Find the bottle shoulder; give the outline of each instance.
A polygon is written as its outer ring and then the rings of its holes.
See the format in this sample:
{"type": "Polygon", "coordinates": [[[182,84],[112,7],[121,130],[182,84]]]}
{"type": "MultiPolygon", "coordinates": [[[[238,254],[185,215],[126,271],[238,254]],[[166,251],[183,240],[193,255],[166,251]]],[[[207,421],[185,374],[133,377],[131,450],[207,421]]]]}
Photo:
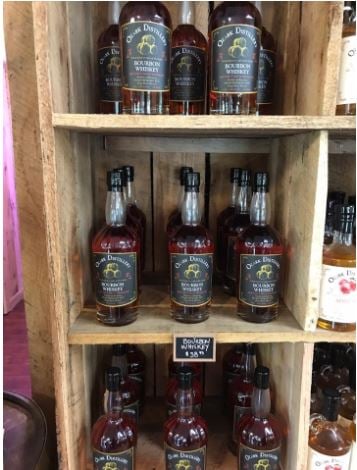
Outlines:
{"type": "Polygon", "coordinates": [[[323,252],[323,264],[335,266],[356,267],[356,248],[352,245],[348,246],[337,243],[333,243],[325,246],[323,252]]]}
{"type": "Polygon", "coordinates": [[[209,32],[223,26],[238,24],[245,24],[257,27],[259,29],[261,29],[261,16],[258,9],[250,2],[235,2],[237,1],[229,2],[223,2],[215,8],[210,18],[209,25],[209,32]]]}
{"type": "Polygon", "coordinates": [[[282,250],[282,242],[280,234],[269,224],[265,225],[257,225],[251,224],[243,230],[240,234],[238,238],[238,242],[239,246],[244,246],[247,248],[262,247],[266,247],[273,246],[282,250]]]}
{"type": "MultiPolygon", "coordinates": [[[[186,252],[186,250],[203,249],[207,252],[213,251],[214,247],[213,238],[210,232],[201,224],[193,226],[189,225],[181,225],[170,240],[170,247],[172,250],[177,249],[182,252],[186,252]]],[[[194,254],[194,250],[192,253],[194,254]]]]}
{"type": "Polygon", "coordinates": [[[232,233],[238,233],[240,232],[248,226],[249,226],[250,222],[250,217],[249,213],[237,212],[235,212],[232,214],[225,220],[224,225],[224,229],[227,234],[232,233]]]}
{"type": "Polygon", "coordinates": [[[173,31],[172,40],[172,47],[185,46],[192,46],[200,48],[206,50],[207,48],[207,41],[203,34],[198,30],[196,29],[194,25],[185,24],[177,25],[177,28],[173,31]]]}
{"type": "Polygon", "coordinates": [[[262,29],[261,45],[263,49],[267,49],[271,51],[275,51],[276,49],[276,47],[274,39],[272,35],[269,31],[268,32],[264,26],[262,29]]]}
{"type": "Polygon", "coordinates": [[[104,47],[115,46],[119,46],[119,25],[113,24],[112,24],[105,30],[100,34],[97,43],[97,48],[99,49],[104,47]]]}
{"type": "Polygon", "coordinates": [[[137,433],[136,426],[133,420],[121,414],[111,414],[107,414],[102,416],[97,420],[92,429],[92,436],[91,436],[93,448],[102,452],[113,452],[125,450],[135,445],[136,443],[137,433]]]}
{"type": "Polygon", "coordinates": [[[93,238],[92,245],[92,250],[95,252],[106,252],[110,251],[117,252],[123,252],[138,251],[138,240],[136,235],[132,229],[128,225],[112,226],[105,224],[96,234],[93,238]]]}
{"type": "Polygon", "coordinates": [[[164,25],[170,29],[172,29],[172,23],[170,14],[163,2],[132,1],[126,3],[122,9],[119,22],[121,26],[130,22],[136,22],[143,21],[159,23],[164,25]]]}
{"type": "Polygon", "coordinates": [[[280,446],[282,439],[282,425],[278,419],[274,415],[270,414],[265,418],[259,418],[250,413],[242,422],[240,430],[241,442],[249,447],[256,448],[273,449],[280,446]]]}
{"type": "Polygon", "coordinates": [[[190,447],[196,448],[200,447],[207,442],[208,430],[206,421],[200,415],[192,415],[188,417],[180,417],[176,412],[165,422],[164,426],[166,437],[166,443],[171,447],[179,449],[186,448],[188,451],[190,447]]]}
{"type": "Polygon", "coordinates": [[[325,454],[334,453],[337,455],[342,455],[348,452],[352,442],[349,433],[345,431],[345,429],[336,422],[322,421],[314,425],[314,432],[310,432],[309,446],[317,451],[325,454]]]}

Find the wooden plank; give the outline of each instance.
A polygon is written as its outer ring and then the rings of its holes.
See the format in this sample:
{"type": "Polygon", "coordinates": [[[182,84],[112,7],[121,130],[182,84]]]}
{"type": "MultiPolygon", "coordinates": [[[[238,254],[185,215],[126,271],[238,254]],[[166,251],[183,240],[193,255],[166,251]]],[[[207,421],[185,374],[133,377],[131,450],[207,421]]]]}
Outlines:
{"type": "Polygon", "coordinates": [[[275,220],[273,224],[281,234],[285,246],[283,298],[286,304],[303,328],[310,331],[315,330],[318,313],[318,302],[320,283],[321,260],[324,228],[324,219],[327,190],[327,162],[328,140],[327,132],[322,131],[281,139],[276,144],[276,150],[273,150],[273,173],[275,180],[275,196],[273,200],[275,207],[275,220]]]}
{"type": "Polygon", "coordinates": [[[170,116],[108,115],[86,114],[56,114],[52,116],[53,127],[73,130],[79,132],[91,132],[105,134],[155,136],[178,136],[207,135],[211,137],[220,136],[250,136],[291,135],[312,130],[326,130],[342,132],[353,137],[355,133],[355,117],[337,116],[332,117],[318,116],[218,116],[213,115],[205,116],[170,116]]]}

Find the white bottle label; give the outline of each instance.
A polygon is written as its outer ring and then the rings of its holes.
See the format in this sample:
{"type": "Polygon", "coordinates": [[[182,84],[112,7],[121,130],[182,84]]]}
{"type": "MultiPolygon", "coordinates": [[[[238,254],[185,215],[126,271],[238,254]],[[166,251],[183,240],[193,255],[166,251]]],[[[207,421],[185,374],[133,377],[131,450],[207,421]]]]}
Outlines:
{"type": "Polygon", "coordinates": [[[356,75],[357,69],[356,65],[357,45],[357,36],[350,36],[342,38],[342,46],[340,67],[339,84],[337,95],[337,105],[344,104],[355,103],[357,98],[356,75]]]}
{"type": "Polygon", "coordinates": [[[356,442],[353,442],[352,445],[351,457],[349,470],[355,470],[357,467],[357,449],[356,442]]]}
{"type": "Polygon", "coordinates": [[[356,323],[356,309],[355,307],[357,298],[356,283],[356,269],[323,265],[320,292],[319,318],[326,320],[341,323],[356,323]]]}
{"type": "Polygon", "coordinates": [[[307,470],[349,470],[349,466],[351,454],[351,450],[346,454],[339,456],[329,456],[318,452],[310,447],[309,446],[308,465],[307,470]]]}

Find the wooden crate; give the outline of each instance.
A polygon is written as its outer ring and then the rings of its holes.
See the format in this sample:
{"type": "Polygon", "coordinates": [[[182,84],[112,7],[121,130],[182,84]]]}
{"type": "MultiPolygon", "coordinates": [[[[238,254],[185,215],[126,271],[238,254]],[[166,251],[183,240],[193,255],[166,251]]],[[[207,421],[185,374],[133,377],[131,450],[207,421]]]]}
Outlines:
{"type": "MultiPolygon", "coordinates": [[[[206,367],[207,394],[219,395],[221,356],[230,343],[248,341],[259,343],[261,356],[272,371],[276,411],[286,424],[285,469],[302,470],[306,468],[309,406],[313,345],[317,341],[351,342],[356,336],[352,333],[339,334],[316,329],[326,198],[328,187],[353,189],[355,182],[350,168],[354,157],[355,119],[334,116],[342,21],[342,2],[263,2],[263,22],[278,40],[277,116],[256,117],[250,116],[103,116],[94,114],[95,64],[95,40],[106,22],[102,2],[35,2],[24,6],[23,40],[30,51],[30,59],[26,57],[36,95],[29,104],[25,99],[29,115],[36,109],[36,166],[20,176],[31,188],[31,176],[40,171],[40,181],[34,180],[41,217],[39,223],[46,238],[46,250],[41,246],[43,258],[38,259],[35,251],[24,253],[29,262],[24,265],[25,296],[38,303],[36,313],[27,305],[29,319],[44,328],[44,318],[49,319],[50,344],[40,342],[42,354],[46,350],[53,358],[58,444],[61,469],[90,468],[90,429],[94,415],[91,411],[97,388],[103,345],[124,342],[143,344],[150,363],[148,394],[155,397],[141,432],[138,450],[138,469],[163,468],[160,413],[158,408],[167,377],[166,363],[174,333],[195,332],[215,333],[219,345],[217,363],[206,367]],[[189,164],[201,172],[206,200],[206,218],[214,233],[216,216],[225,206],[229,198],[228,172],[231,166],[243,166],[270,171],[274,224],[282,234],[286,246],[282,312],[279,319],[269,324],[255,326],[237,319],[234,300],[216,288],[210,320],[202,324],[186,326],[170,320],[167,290],[167,258],[164,228],[167,217],[177,202],[177,171],[182,164],[189,164]],[[105,196],[105,170],[125,163],[135,165],[139,202],[148,219],[148,235],[146,245],[146,283],[143,288],[139,318],[134,324],[120,328],[106,327],[95,322],[89,250],[91,236],[103,220],[105,196]],[[46,305],[42,307],[34,290],[26,293],[26,285],[33,285],[33,267],[41,264],[46,274],[46,305]],[[346,168],[350,176],[346,184],[346,168]]],[[[217,419],[217,405],[209,403],[210,443],[208,468],[234,469],[236,461],[225,448],[227,433],[225,423],[217,419]]],[[[9,67],[15,74],[10,82],[12,95],[25,88],[16,59],[21,41],[10,47],[9,67]]],[[[206,34],[209,2],[196,2],[198,27],[206,34]]],[[[20,206],[22,238],[36,246],[37,231],[31,235],[31,226],[20,206]]],[[[7,38],[12,32],[11,14],[19,13],[18,7],[7,1],[7,38]]],[[[176,23],[178,2],[166,2],[176,23]]],[[[26,193],[23,189],[21,204],[26,208],[26,193]]],[[[21,129],[14,129],[16,137],[21,138],[21,129]]],[[[31,335],[32,344],[41,338],[31,335]]]]}

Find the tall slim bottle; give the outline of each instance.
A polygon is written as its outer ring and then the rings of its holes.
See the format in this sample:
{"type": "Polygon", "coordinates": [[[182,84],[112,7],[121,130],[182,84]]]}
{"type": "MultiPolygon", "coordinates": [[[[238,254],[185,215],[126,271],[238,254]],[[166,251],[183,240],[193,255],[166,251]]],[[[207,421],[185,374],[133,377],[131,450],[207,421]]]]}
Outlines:
{"type": "Polygon", "coordinates": [[[182,224],[181,210],[185,194],[185,184],[186,174],[194,172],[192,167],[183,166],[180,170],[180,184],[182,189],[179,202],[177,207],[173,210],[169,216],[166,231],[169,239],[182,224]]]}
{"type": "Polygon", "coordinates": [[[124,6],[120,15],[120,42],[122,54],[122,78],[123,112],[127,114],[169,114],[171,40],[172,26],[170,15],[163,2],[131,1],[124,6]]]}
{"type": "Polygon", "coordinates": [[[180,1],[179,24],[173,33],[172,40],[171,75],[170,104],[170,114],[177,114],[190,115],[197,114],[204,114],[205,110],[206,86],[207,64],[207,42],[202,33],[195,28],[195,2],[189,1],[180,1]]]}

